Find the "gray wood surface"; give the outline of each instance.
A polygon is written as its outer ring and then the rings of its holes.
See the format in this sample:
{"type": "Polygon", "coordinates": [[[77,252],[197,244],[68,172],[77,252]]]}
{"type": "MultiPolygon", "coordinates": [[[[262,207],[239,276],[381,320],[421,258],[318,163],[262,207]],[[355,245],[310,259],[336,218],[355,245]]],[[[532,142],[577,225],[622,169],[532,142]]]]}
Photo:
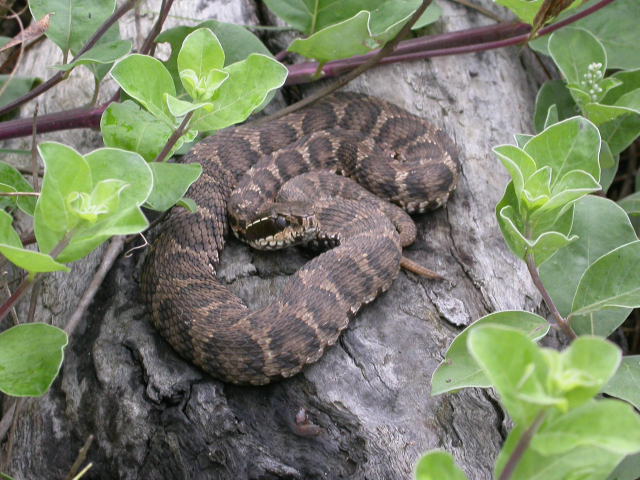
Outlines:
{"type": "MultiPolygon", "coordinates": [[[[448,207],[416,218],[420,237],[405,255],[445,276],[449,281],[432,281],[403,272],[391,288],[353,320],[336,345],[317,363],[290,380],[259,388],[233,387],[214,380],[178,357],[153,329],[139,294],[138,281],[144,250],[118,261],[67,347],[62,371],[47,396],[29,402],[18,420],[14,450],[8,471],[15,479],[64,478],[84,440],[92,433],[96,439],[87,459],[95,464],[86,479],[409,479],[418,456],[426,450],[438,448],[451,452],[470,479],[488,479],[504,436],[504,414],[491,391],[469,390],[430,398],[430,378],[454,337],[469,323],[490,312],[508,309],[536,309],[541,302],[523,267],[507,249],[497,226],[493,210],[509,178],[490,148],[511,141],[513,132],[530,132],[539,71],[528,54],[518,58],[517,47],[503,50],[374,68],[347,88],[380,96],[438,124],[455,140],[462,160],[462,176],[448,207]],[[308,423],[295,422],[300,409],[307,411],[308,423]]],[[[288,276],[307,261],[309,254],[294,249],[267,255],[232,242],[223,254],[219,276],[253,308],[267,304],[287,282],[288,276]]],[[[74,265],[72,273],[50,275],[44,285],[37,320],[64,326],[99,263],[104,247],[74,265]]],[[[172,15],[253,24],[272,18],[248,0],[202,1],[176,0],[172,15]]],[[[75,71],[70,80],[40,99],[42,114],[76,106],[91,98],[90,76],[75,71]]],[[[432,32],[459,30],[494,23],[480,14],[447,0],[436,0],[446,11],[432,32]]],[[[40,140],[59,140],[85,152],[102,145],[97,132],[80,131],[42,135],[40,140]]],[[[46,43],[26,56],[21,73],[47,71],[42,67],[60,59],[58,48],[46,43]]],[[[123,37],[138,38],[132,15],[122,23],[123,37]]],[[[286,92],[287,99],[310,93],[317,85],[286,92]]],[[[142,14],[142,35],[148,31],[152,15],[142,14]]],[[[159,1],[148,1],[140,9],[157,11],[159,1]]],[[[110,81],[100,96],[107,99],[115,87],[110,81]]],[[[268,108],[273,111],[286,103],[282,95],[268,108]]],[[[28,145],[28,140],[12,141],[9,149],[28,145]]],[[[504,14],[488,1],[478,2],[504,14]]],[[[169,18],[169,27],[185,21],[169,18]]],[[[33,103],[22,114],[31,114],[33,103]]]]}

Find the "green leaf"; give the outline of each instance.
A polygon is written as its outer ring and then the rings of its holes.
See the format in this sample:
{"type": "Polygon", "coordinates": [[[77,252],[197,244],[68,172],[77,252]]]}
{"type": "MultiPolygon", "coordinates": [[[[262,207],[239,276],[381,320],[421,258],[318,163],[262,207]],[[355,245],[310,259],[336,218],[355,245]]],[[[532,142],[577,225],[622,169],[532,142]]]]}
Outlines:
{"type": "MultiPolygon", "coordinates": [[[[76,217],[69,217],[66,205],[66,199],[73,192],[90,193],[93,185],[89,166],[83,157],[72,148],[55,142],[48,142],[39,144],[38,149],[45,165],[45,173],[42,184],[41,194],[38,200],[36,209],[42,212],[41,219],[48,228],[57,232],[61,232],[60,238],[78,222],[76,217]]],[[[48,253],[52,249],[45,249],[40,245],[42,251],[48,253]]]]}
{"type": "Polygon", "coordinates": [[[487,388],[492,385],[467,350],[467,339],[470,332],[481,325],[494,324],[509,326],[518,329],[534,341],[538,341],[548,333],[550,326],[543,317],[527,312],[521,311],[504,311],[487,315],[465,329],[461,334],[457,336],[449,347],[444,359],[434,372],[431,384],[431,395],[435,396],[446,392],[467,387],[475,387],[487,388]]]}
{"type": "Polygon", "coordinates": [[[93,0],[89,2],[82,0],[31,0],[28,5],[35,20],[39,20],[49,13],[54,13],[50,18],[50,26],[44,34],[64,51],[78,52],[91,36],[115,10],[116,0],[93,0]]]}
{"type": "Polygon", "coordinates": [[[33,77],[18,75],[14,75],[12,79],[9,75],[0,75],[0,89],[5,89],[0,96],[0,107],[1,107],[23,96],[40,83],[40,79],[33,77]],[[4,88],[6,84],[10,79],[10,82],[6,88],[4,88]]]}
{"type": "Polygon", "coordinates": [[[467,480],[466,476],[454,463],[453,459],[449,453],[442,451],[431,451],[422,456],[419,460],[417,464],[414,476],[415,480],[467,480]]]}
{"type": "Polygon", "coordinates": [[[533,438],[530,447],[543,455],[561,454],[582,446],[592,446],[604,449],[612,453],[631,454],[640,451],[640,418],[629,404],[615,400],[604,400],[596,402],[592,401],[570,411],[555,421],[543,426],[533,438]]]}
{"type": "Polygon", "coordinates": [[[59,271],[70,271],[67,267],[53,260],[50,256],[31,250],[25,250],[22,245],[18,235],[11,226],[12,220],[11,216],[4,211],[0,211],[0,252],[11,262],[19,267],[24,269],[31,273],[59,271]]]}
{"type": "Polygon", "coordinates": [[[607,143],[603,141],[601,144],[601,149],[599,158],[601,169],[601,177],[600,182],[603,193],[607,193],[614,180],[618,170],[620,156],[618,155],[613,156],[607,143]]]}
{"type": "Polygon", "coordinates": [[[600,100],[606,92],[601,86],[607,66],[607,56],[604,48],[597,38],[587,31],[578,28],[566,27],[553,33],[549,41],[549,51],[554,61],[568,82],[589,95],[592,101],[596,102],[600,100]]]}
{"type": "Polygon", "coordinates": [[[225,55],[217,38],[207,27],[197,30],[186,37],[178,55],[177,64],[183,86],[193,99],[210,100],[215,91],[229,77],[228,73],[221,70],[225,63],[225,55]]]}
{"type": "MultiPolygon", "coordinates": [[[[130,100],[120,103],[111,103],[104,112],[101,121],[101,130],[104,142],[106,147],[118,148],[138,153],[148,162],[153,161],[159,153],[173,132],[173,128],[164,121],[158,119],[130,100]]],[[[179,140],[169,156],[182,145],[182,140],[179,140]]]]}
{"type": "Polygon", "coordinates": [[[353,17],[363,11],[376,12],[379,16],[393,15],[393,12],[408,9],[407,5],[401,4],[409,4],[412,12],[418,8],[420,1],[375,0],[354,0],[341,3],[338,9],[334,0],[266,0],[265,2],[272,11],[285,22],[309,36],[332,25],[342,22],[353,17]]]}
{"type": "Polygon", "coordinates": [[[204,103],[184,101],[178,99],[169,95],[170,94],[165,94],[165,99],[168,107],[171,113],[176,117],[181,117],[185,115],[189,112],[201,108],[212,108],[212,104],[208,102],[204,103]]]}
{"type": "MultiPolygon", "coordinates": [[[[178,164],[160,163],[156,162],[149,165],[153,173],[154,187],[147,201],[147,207],[159,211],[164,211],[172,207],[176,202],[180,201],[190,185],[198,179],[202,171],[202,167],[198,164],[193,163],[189,164],[178,164]]],[[[196,206],[189,203],[188,206],[196,206]]]]}
{"type": "Polygon", "coordinates": [[[612,251],[595,261],[585,272],[581,279],[574,299],[572,308],[574,315],[583,315],[600,310],[604,308],[617,307],[635,308],[640,307],[640,241],[635,241],[612,251]]]}
{"type": "MultiPolygon", "coordinates": [[[[640,4],[635,0],[617,0],[571,25],[577,28],[582,28],[592,33],[600,42],[606,50],[609,68],[629,70],[640,68],[640,45],[637,40],[637,20],[640,16],[640,4]]],[[[544,36],[530,43],[531,47],[543,53],[548,54],[548,36],[544,36]]],[[[577,10],[581,11],[594,5],[599,0],[590,0],[577,10]]],[[[559,20],[576,13],[576,10],[558,16],[559,20]]]]}
{"type": "Polygon", "coordinates": [[[619,368],[604,388],[604,393],[625,400],[630,403],[638,409],[640,409],[640,354],[633,356],[627,356],[623,357],[619,368]]]}
{"type": "Polygon", "coordinates": [[[93,190],[90,195],[86,193],[74,192],[67,197],[66,202],[69,210],[90,224],[94,224],[98,219],[112,213],[116,210],[119,203],[119,196],[123,189],[130,185],[118,179],[108,179],[96,183],[93,190]]]}
{"type": "Polygon", "coordinates": [[[172,77],[161,62],[155,58],[144,55],[134,54],[126,57],[115,64],[111,72],[113,78],[127,94],[138,101],[153,115],[164,120],[171,125],[175,121],[168,108],[164,99],[165,92],[175,97],[176,93],[172,77]]]}
{"type": "Polygon", "coordinates": [[[626,457],[615,469],[607,478],[607,480],[637,480],[640,470],[640,454],[634,454],[626,457]]]}
{"type": "Polygon", "coordinates": [[[615,105],[618,100],[624,95],[640,88],[640,69],[629,71],[620,71],[615,73],[610,77],[621,82],[621,85],[607,92],[602,102],[603,103],[609,105],[615,105]]]}
{"type": "Polygon", "coordinates": [[[412,28],[412,30],[416,30],[436,22],[439,19],[443,12],[443,9],[434,1],[429,5],[425,11],[416,22],[412,28]]]}
{"type": "Polygon", "coordinates": [[[564,402],[562,396],[550,397],[545,390],[548,368],[545,358],[537,346],[522,333],[517,330],[505,326],[491,325],[484,325],[472,330],[467,339],[467,346],[470,353],[499,394],[502,403],[517,425],[529,425],[543,407],[564,402]]]}
{"type": "Polygon", "coordinates": [[[77,230],[70,243],[60,255],[58,261],[66,263],[81,258],[112,236],[136,233],[147,227],[148,223],[139,208],[146,200],[150,193],[153,183],[151,170],[143,158],[137,154],[121,150],[108,148],[96,150],[83,157],[69,147],[52,143],[40,144],[41,155],[45,164],[45,174],[42,191],[36,210],[34,228],[40,249],[46,253],[50,252],[65,234],[75,226],[77,230]],[[67,200],[74,192],[91,196],[95,189],[98,184],[110,180],[119,180],[129,185],[120,192],[117,207],[98,217],[96,222],[92,224],[84,220],[80,223],[77,215],[71,212],[67,200]],[[47,187],[47,182],[58,187],[56,191],[52,186],[47,187]],[[45,195],[46,188],[50,188],[52,193],[45,195]],[[76,183],[68,183],[72,177],[76,183]]]}
{"type": "Polygon", "coordinates": [[[613,155],[617,155],[623,151],[637,138],[640,133],[640,116],[632,114],[630,115],[620,116],[608,122],[599,125],[598,127],[603,141],[607,142],[613,155]]]}
{"type": "Polygon", "coordinates": [[[575,170],[580,170],[589,174],[598,182],[600,175],[599,157],[600,145],[600,136],[596,127],[589,121],[581,117],[575,117],[553,125],[527,143],[523,150],[535,160],[538,169],[545,166],[551,167],[553,173],[551,184],[552,191],[556,184],[568,173],[575,170]]]}
{"type": "Polygon", "coordinates": [[[593,123],[598,126],[622,116],[635,113],[631,109],[617,106],[604,105],[597,103],[590,103],[584,106],[585,112],[585,116],[593,123]]]}
{"type": "Polygon", "coordinates": [[[636,193],[629,195],[618,201],[618,205],[629,215],[634,216],[640,215],[640,192],[636,192],[636,193]]]}
{"type": "Polygon", "coordinates": [[[579,114],[579,110],[569,90],[567,89],[566,84],[563,80],[551,80],[544,83],[537,94],[534,118],[534,124],[536,133],[542,132],[545,127],[545,122],[550,108],[555,104],[558,116],[558,122],[579,114]]]}
{"type": "Polygon", "coordinates": [[[247,59],[225,68],[230,77],[220,87],[217,91],[218,96],[212,102],[212,109],[209,113],[203,109],[197,110],[192,119],[191,128],[200,131],[218,130],[243,121],[257,108],[262,105],[269,93],[283,85],[288,72],[282,64],[264,55],[251,54],[247,59]]]}
{"type": "Polygon", "coordinates": [[[330,60],[348,58],[354,55],[363,54],[380,47],[395,36],[416,10],[421,2],[413,0],[376,1],[372,0],[365,7],[356,9],[362,2],[358,1],[346,3],[339,9],[329,5],[329,2],[323,2],[326,6],[324,11],[318,4],[317,15],[308,38],[295,40],[287,50],[315,59],[322,65],[330,60]],[[331,12],[331,23],[324,25],[323,20],[330,17],[327,12],[331,12]]]}
{"type": "MultiPolygon", "coordinates": [[[[523,22],[532,24],[535,16],[542,6],[543,4],[543,0],[494,0],[494,2],[508,8],[518,16],[523,22]]],[[[567,6],[567,9],[571,9],[580,4],[577,0],[575,0],[567,6]]]]}
{"type": "Polygon", "coordinates": [[[363,10],[351,18],[323,29],[309,37],[304,39],[295,39],[288,48],[289,52],[298,53],[308,58],[312,58],[321,64],[331,60],[347,58],[356,55],[363,55],[381,46],[372,36],[369,26],[371,13],[363,10]]]}
{"type": "MultiPolygon", "coordinates": [[[[579,282],[587,268],[599,258],[618,247],[636,240],[635,232],[626,214],[610,200],[595,196],[587,196],[576,202],[571,235],[579,236],[576,241],[556,253],[539,267],[539,274],[555,305],[562,316],[566,318],[571,312],[572,304],[579,282]]],[[[572,318],[572,328],[580,335],[589,334],[607,337],[628,315],[630,310],[626,308],[612,308],[572,318]]]]}
{"type": "MultiPolygon", "coordinates": [[[[592,446],[576,448],[566,453],[555,455],[544,456],[529,447],[518,463],[511,478],[519,480],[603,480],[616,466],[624,458],[623,454],[614,453],[592,446]]],[[[516,428],[510,432],[496,463],[495,479],[499,477],[508,459],[512,454],[525,428],[516,428]]]]}
{"type": "Polygon", "coordinates": [[[197,204],[192,200],[187,198],[183,198],[176,202],[176,206],[182,207],[188,210],[192,213],[196,213],[197,211],[197,204]]]}
{"type": "Polygon", "coordinates": [[[519,201],[521,197],[523,188],[525,183],[533,176],[537,169],[535,162],[525,151],[512,145],[503,145],[492,148],[493,150],[509,173],[513,180],[515,193],[519,201]]]}
{"type": "Polygon", "coordinates": [[[626,108],[635,111],[636,113],[640,113],[640,88],[638,88],[621,96],[616,102],[615,106],[626,108]]]}
{"type": "Polygon", "coordinates": [[[560,354],[555,350],[544,349],[545,354],[558,358],[559,362],[557,369],[551,364],[548,386],[555,395],[563,395],[567,401],[566,408],[573,409],[590,401],[596,394],[600,392],[613,376],[620,365],[621,357],[621,351],[616,345],[600,337],[588,336],[582,336],[572,342],[568,349],[560,354]]]}
{"type": "Polygon", "coordinates": [[[549,107],[546,119],[545,118],[544,129],[545,129],[552,125],[553,125],[559,122],[558,110],[556,105],[554,104],[549,107]]]}
{"type": "Polygon", "coordinates": [[[108,64],[112,63],[128,54],[133,46],[129,40],[117,40],[117,41],[101,44],[94,47],[80,57],[75,61],[62,65],[56,65],[49,68],[53,68],[64,71],[68,71],[80,65],[97,64],[108,64]]]}
{"type": "Polygon", "coordinates": [[[533,253],[536,265],[540,265],[555,252],[575,240],[576,236],[569,236],[573,219],[573,207],[571,206],[563,213],[553,211],[542,214],[537,220],[536,227],[532,230],[531,241],[525,237],[523,220],[518,211],[518,200],[515,194],[514,183],[510,182],[507,186],[503,197],[496,207],[496,215],[500,229],[510,250],[517,256],[524,260],[527,252],[533,253]]]}
{"type": "Polygon", "coordinates": [[[32,323],[13,327],[0,334],[0,390],[8,395],[17,396],[39,396],[44,395],[57,375],[63,360],[63,351],[68,341],[66,333],[57,327],[41,323],[32,323]]]}
{"type": "Polygon", "coordinates": [[[521,134],[514,134],[514,138],[516,142],[517,146],[517,147],[522,149],[531,138],[533,138],[533,135],[521,134]]]}
{"type": "MultiPolygon", "coordinates": [[[[11,187],[8,191],[25,192],[33,192],[33,189],[30,183],[26,181],[20,172],[12,166],[4,162],[0,162],[0,186],[6,186],[11,187]]],[[[33,216],[37,199],[36,197],[24,196],[17,197],[5,197],[1,199],[11,205],[15,205],[28,215],[33,216]]],[[[2,191],[7,191],[6,189],[2,189],[2,191]]]]}
{"type": "MultiPolygon", "coordinates": [[[[167,69],[171,74],[177,87],[182,88],[177,62],[178,55],[184,40],[191,33],[202,28],[206,28],[212,31],[216,36],[221,45],[225,55],[225,67],[246,59],[251,53],[257,53],[273,57],[269,51],[257,37],[245,28],[238,25],[208,20],[194,27],[181,26],[169,29],[161,33],[156,39],[157,43],[170,42],[172,52],[169,58],[164,64],[167,69]]],[[[177,97],[181,98],[183,91],[178,91],[177,97]]],[[[274,93],[270,94],[271,99],[274,93]]]]}

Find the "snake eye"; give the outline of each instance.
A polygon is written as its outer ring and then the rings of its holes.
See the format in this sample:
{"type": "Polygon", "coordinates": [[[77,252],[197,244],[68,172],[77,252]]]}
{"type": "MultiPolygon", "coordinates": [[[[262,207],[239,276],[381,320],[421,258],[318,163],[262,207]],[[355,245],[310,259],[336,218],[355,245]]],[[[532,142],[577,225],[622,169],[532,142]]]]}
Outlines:
{"type": "Polygon", "coordinates": [[[283,229],[287,226],[287,222],[285,218],[281,216],[280,216],[276,219],[276,223],[279,228],[283,229]]]}

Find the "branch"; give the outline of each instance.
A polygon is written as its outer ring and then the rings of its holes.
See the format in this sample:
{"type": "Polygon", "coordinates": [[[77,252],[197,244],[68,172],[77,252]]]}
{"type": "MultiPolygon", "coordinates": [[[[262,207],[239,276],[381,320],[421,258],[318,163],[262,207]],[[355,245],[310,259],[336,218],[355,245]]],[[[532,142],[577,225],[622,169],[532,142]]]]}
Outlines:
{"type": "MultiPolygon", "coordinates": [[[[437,57],[473,53],[507,47],[525,43],[528,39],[531,26],[524,23],[515,24],[510,23],[472,29],[410,40],[401,43],[396,52],[381,60],[381,64],[420,60],[437,57]]],[[[334,77],[361,65],[379,50],[375,50],[364,55],[352,57],[348,59],[327,62],[323,68],[323,78],[334,77]]],[[[603,0],[568,18],[539,30],[537,37],[546,35],[583,18],[608,5],[616,0],[603,0]]],[[[291,85],[309,82],[319,66],[316,62],[305,62],[288,67],[290,72],[285,85],[291,85]]]]}
{"type": "MultiPolygon", "coordinates": [[[[9,103],[0,109],[0,116],[4,115],[27,102],[37,97],[62,81],[68,76],[68,72],[60,71],[49,79],[23,96],[9,103]]],[[[115,23],[140,0],[129,0],[119,8],[104,22],[75,56],[72,60],[72,62],[76,60],[95,45],[98,41],[109,29],[115,23]]]]}
{"type": "MultiPolygon", "coordinates": [[[[0,321],[3,320],[8,313],[23,296],[27,293],[34,283],[38,281],[42,275],[42,273],[38,273],[32,277],[29,275],[18,287],[13,293],[0,307],[0,321]]],[[[68,246],[73,236],[76,232],[76,227],[70,231],[66,233],[49,254],[54,260],[55,260],[60,253],[68,246]]]]}
{"type": "Polygon", "coordinates": [[[122,250],[124,245],[124,236],[118,236],[112,238],[109,246],[98,269],[95,274],[89,286],[83,295],[75,311],[71,316],[64,329],[67,335],[71,335],[77,326],[82,316],[93,300],[93,299],[106,275],[122,250]]]}
{"type": "Polygon", "coordinates": [[[194,109],[186,114],[177,129],[173,131],[173,132],[165,144],[162,149],[154,160],[154,162],[162,162],[167,156],[176,143],[185,132],[192,117],[195,111],[194,109]]]}
{"type": "Polygon", "coordinates": [[[386,44],[373,56],[347,74],[341,77],[336,81],[312,95],[271,115],[264,117],[253,123],[257,125],[278,119],[302,108],[332,93],[345,85],[378,63],[383,58],[396,49],[398,44],[410,31],[413,26],[431,3],[433,0],[424,0],[409,20],[392,40],[386,44]]]}
{"type": "MultiPolygon", "coordinates": [[[[523,23],[509,23],[471,29],[408,40],[399,43],[395,52],[380,60],[380,64],[419,60],[441,56],[463,54],[489,50],[524,43],[532,27],[523,23]]],[[[116,94],[110,101],[94,109],[83,108],[39,116],[38,121],[38,132],[43,133],[78,128],[99,128],[102,113],[112,101],[116,101],[120,97],[116,94]]],[[[379,53],[379,49],[364,55],[352,57],[348,59],[327,62],[322,70],[323,77],[330,78],[357,68],[379,53]]],[[[285,85],[309,83],[318,68],[317,62],[305,62],[287,67],[289,72],[285,85]]],[[[32,131],[32,125],[30,120],[22,119],[0,123],[0,140],[15,138],[29,135],[32,131]]],[[[602,0],[590,7],[562,21],[544,28],[538,32],[538,37],[547,34],[572,23],[612,3],[615,0],[602,0]]]]}
{"type": "Polygon", "coordinates": [[[523,455],[526,451],[533,437],[541,425],[546,415],[545,411],[541,410],[533,421],[529,428],[525,431],[514,449],[498,479],[499,480],[506,480],[510,479],[523,455]]]}
{"type": "Polygon", "coordinates": [[[577,338],[576,333],[571,328],[567,321],[561,316],[539,276],[535,263],[534,258],[532,254],[528,254],[526,257],[526,263],[530,274],[535,285],[542,295],[546,304],[556,321],[558,327],[572,340],[577,338]]]}

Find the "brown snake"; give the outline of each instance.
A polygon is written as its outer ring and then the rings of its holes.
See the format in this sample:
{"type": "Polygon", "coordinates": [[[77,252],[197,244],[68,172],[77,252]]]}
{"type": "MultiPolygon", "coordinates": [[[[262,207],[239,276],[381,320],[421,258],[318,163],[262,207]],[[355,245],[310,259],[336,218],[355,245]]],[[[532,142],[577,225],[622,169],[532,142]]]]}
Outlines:
{"type": "Polygon", "coordinates": [[[457,181],[460,164],[451,140],[432,124],[380,99],[357,94],[340,94],[331,96],[306,109],[265,125],[241,127],[219,132],[196,145],[183,160],[202,164],[203,174],[186,195],[198,204],[197,214],[175,208],[154,241],[143,267],[141,287],[155,326],[176,351],[216,378],[239,384],[263,384],[298,373],[306,365],[318,360],[327,346],[333,345],[353,314],[389,287],[399,273],[402,248],[414,240],[416,232],[413,222],[397,205],[413,214],[440,206],[447,200],[457,181]],[[263,309],[251,311],[216,278],[216,268],[228,232],[227,207],[235,211],[230,223],[237,236],[259,248],[269,249],[302,242],[326,251],[295,273],[278,297],[263,309]],[[355,179],[359,184],[334,173],[355,179]]]}

